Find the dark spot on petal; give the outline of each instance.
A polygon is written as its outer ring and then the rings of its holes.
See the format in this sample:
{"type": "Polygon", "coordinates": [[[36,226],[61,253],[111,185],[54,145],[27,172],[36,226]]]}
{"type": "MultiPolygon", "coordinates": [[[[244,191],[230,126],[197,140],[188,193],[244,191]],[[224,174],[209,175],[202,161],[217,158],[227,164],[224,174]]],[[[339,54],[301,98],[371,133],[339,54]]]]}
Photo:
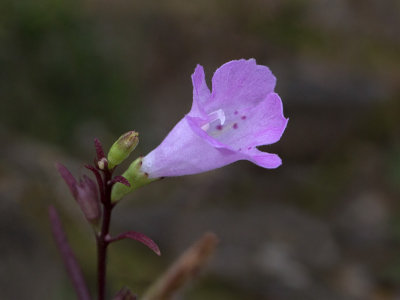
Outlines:
{"type": "Polygon", "coordinates": [[[241,119],[244,120],[248,117],[245,116],[242,116],[241,119]]]}
{"type": "Polygon", "coordinates": [[[242,149],[243,148],[239,148],[238,151],[241,151],[242,149]]]}
{"type": "Polygon", "coordinates": [[[238,124],[236,123],[234,123],[233,126],[234,129],[237,129],[238,128],[238,124]]]}
{"type": "Polygon", "coordinates": [[[222,130],[223,128],[223,126],[221,125],[217,125],[216,128],[218,130],[222,130]]]}
{"type": "Polygon", "coordinates": [[[238,113],[237,109],[236,111],[235,109],[234,114],[237,115],[238,113]]]}
{"type": "Polygon", "coordinates": [[[252,147],[248,147],[248,150],[252,149],[252,147]]]}

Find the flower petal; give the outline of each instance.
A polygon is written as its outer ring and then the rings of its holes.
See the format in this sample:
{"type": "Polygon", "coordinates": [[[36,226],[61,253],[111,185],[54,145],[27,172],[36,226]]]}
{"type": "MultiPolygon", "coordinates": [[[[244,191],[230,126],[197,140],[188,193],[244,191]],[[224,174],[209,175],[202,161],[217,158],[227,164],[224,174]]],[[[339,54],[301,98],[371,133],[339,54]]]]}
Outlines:
{"type": "Polygon", "coordinates": [[[274,90],[276,79],[268,67],[256,64],[254,59],[246,60],[242,59],[228,62],[220,67],[215,73],[212,79],[212,91],[211,98],[205,110],[209,112],[219,109],[223,109],[227,113],[233,113],[233,108],[239,109],[254,106],[264,99],[270,93],[274,90]]]}
{"type": "Polygon", "coordinates": [[[248,157],[246,159],[261,167],[271,169],[279,167],[282,163],[281,159],[278,155],[265,152],[263,152],[255,148],[250,152],[252,153],[248,153],[248,157]]]}
{"type": "Polygon", "coordinates": [[[159,146],[143,158],[142,171],[149,174],[149,178],[186,175],[200,173],[221,167],[243,158],[243,156],[232,150],[228,147],[209,136],[195,123],[197,119],[186,116],[177,124],[159,146]]]}
{"type": "Polygon", "coordinates": [[[210,91],[206,83],[205,78],[204,70],[201,65],[197,65],[196,69],[192,75],[193,93],[193,101],[191,110],[189,114],[194,117],[204,118],[203,119],[207,118],[207,115],[204,110],[203,107],[210,97],[210,91]]]}
{"type": "Polygon", "coordinates": [[[283,111],[282,102],[277,93],[271,93],[262,101],[256,106],[241,110],[236,110],[234,115],[229,116],[224,126],[217,126],[208,130],[209,134],[215,137],[220,142],[229,146],[234,149],[243,151],[256,146],[272,144],[278,141],[281,137],[286,127],[288,120],[283,115],[283,111]]]}
{"type": "Polygon", "coordinates": [[[193,118],[189,116],[186,116],[185,118],[189,125],[191,130],[197,135],[212,146],[216,148],[222,149],[226,149],[228,151],[235,151],[234,149],[230,148],[230,146],[221,142],[208,134],[207,132],[202,129],[200,125],[202,121],[196,118],[193,118]]]}
{"type": "MultiPolygon", "coordinates": [[[[195,123],[196,120],[186,117],[187,120],[190,127],[193,131],[195,133],[205,141],[215,148],[219,149],[221,154],[225,157],[224,164],[219,167],[226,165],[239,160],[248,160],[262,167],[271,169],[272,168],[276,168],[282,164],[282,162],[278,155],[260,151],[256,147],[240,148],[235,150],[231,146],[220,141],[216,139],[209,135],[196,124],[195,123]]],[[[285,122],[284,126],[286,126],[286,118],[285,122]]],[[[210,160],[211,162],[214,160],[210,160]]]]}

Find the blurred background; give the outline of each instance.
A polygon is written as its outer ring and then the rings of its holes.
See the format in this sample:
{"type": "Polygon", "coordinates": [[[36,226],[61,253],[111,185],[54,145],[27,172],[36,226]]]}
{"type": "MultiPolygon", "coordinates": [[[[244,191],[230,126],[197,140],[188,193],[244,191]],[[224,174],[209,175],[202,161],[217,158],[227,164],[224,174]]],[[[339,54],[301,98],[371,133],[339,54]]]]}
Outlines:
{"type": "Polygon", "coordinates": [[[121,133],[134,129],[140,132],[141,143],[132,157],[145,154],[158,145],[173,126],[191,108],[192,94],[191,75],[197,63],[204,65],[209,82],[217,67],[232,59],[253,57],[260,64],[269,66],[278,79],[276,90],[283,99],[285,115],[291,119],[281,141],[264,149],[282,156],[283,165],[275,170],[264,170],[246,162],[239,162],[225,168],[198,175],[167,179],[143,188],[127,198],[115,209],[112,232],[134,230],[145,233],[159,243],[163,254],[160,258],[138,243],[123,241],[110,248],[109,266],[110,292],[126,285],[140,295],[182,251],[206,231],[214,231],[220,238],[219,249],[203,275],[177,298],[190,300],[219,299],[239,300],[340,299],[400,299],[400,1],[256,0],[149,1],[119,0],[1,0],[0,8],[0,299],[76,299],[51,236],[47,215],[47,206],[54,203],[60,211],[71,242],[91,287],[95,285],[95,248],[91,231],[54,167],[56,161],[64,163],[77,176],[87,173],[81,165],[94,159],[93,138],[98,137],[107,149],[121,133]]]}

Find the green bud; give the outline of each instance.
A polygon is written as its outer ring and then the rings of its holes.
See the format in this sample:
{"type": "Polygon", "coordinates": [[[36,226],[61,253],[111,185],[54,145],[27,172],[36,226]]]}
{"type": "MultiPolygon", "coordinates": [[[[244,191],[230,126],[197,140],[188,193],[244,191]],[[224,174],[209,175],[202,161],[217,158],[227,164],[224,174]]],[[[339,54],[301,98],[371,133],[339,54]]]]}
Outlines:
{"type": "Polygon", "coordinates": [[[139,141],[139,134],[134,131],[130,131],[119,137],[119,138],[111,147],[108,154],[108,165],[109,169],[111,169],[123,162],[130,154],[136,147],[139,141]]]}
{"type": "Polygon", "coordinates": [[[129,187],[121,183],[117,183],[113,186],[111,194],[111,200],[113,204],[118,201],[122,198],[127,194],[135,190],[140,187],[159,179],[160,178],[149,178],[148,174],[141,170],[142,161],[142,157],[140,157],[134,161],[122,175],[124,177],[128,180],[131,186],[129,187]]]}

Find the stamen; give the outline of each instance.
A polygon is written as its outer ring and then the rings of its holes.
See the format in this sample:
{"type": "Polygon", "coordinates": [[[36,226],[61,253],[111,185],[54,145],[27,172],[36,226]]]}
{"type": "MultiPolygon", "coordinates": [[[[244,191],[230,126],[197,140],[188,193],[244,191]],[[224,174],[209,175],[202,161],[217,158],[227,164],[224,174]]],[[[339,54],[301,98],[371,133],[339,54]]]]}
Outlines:
{"type": "Polygon", "coordinates": [[[201,127],[202,130],[207,131],[209,129],[210,125],[211,124],[207,123],[202,126],[201,127]]]}
{"type": "Polygon", "coordinates": [[[218,110],[213,112],[209,114],[210,119],[211,117],[210,123],[217,120],[220,120],[220,124],[223,125],[224,125],[225,121],[226,120],[224,111],[222,109],[218,109],[218,110]]]}
{"type": "Polygon", "coordinates": [[[226,119],[224,111],[221,109],[219,109],[213,112],[208,115],[209,118],[207,123],[200,127],[205,131],[206,131],[210,128],[210,124],[215,121],[218,120],[220,121],[220,126],[224,125],[226,119]]]}

